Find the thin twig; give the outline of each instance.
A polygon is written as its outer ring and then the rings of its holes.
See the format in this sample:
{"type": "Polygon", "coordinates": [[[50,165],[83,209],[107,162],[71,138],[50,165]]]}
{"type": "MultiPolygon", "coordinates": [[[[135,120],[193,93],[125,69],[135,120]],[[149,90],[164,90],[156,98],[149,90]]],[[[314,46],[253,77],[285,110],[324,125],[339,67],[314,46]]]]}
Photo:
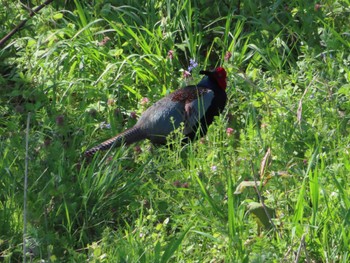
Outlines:
{"type": "Polygon", "coordinates": [[[25,153],[25,164],[24,191],[24,195],[23,214],[23,262],[25,263],[26,261],[26,245],[27,225],[27,197],[28,177],[28,164],[29,156],[28,158],[29,135],[30,113],[29,111],[27,119],[26,135],[25,144],[26,142],[25,148],[26,146],[25,153]]]}
{"type": "Polygon", "coordinates": [[[279,238],[283,238],[282,237],[276,226],[273,221],[266,207],[261,194],[259,188],[257,181],[258,176],[256,174],[254,170],[254,166],[252,161],[249,162],[251,162],[251,166],[254,177],[255,187],[255,189],[258,195],[259,199],[260,202],[264,210],[266,215],[268,218],[271,225],[277,234],[278,234],[279,238]]]}
{"type": "Polygon", "coordinates": [[[300,100],[299,101],[297,112],[297,122],[299,125],[300,127],[302,120],[302,106],[303,100],[306,94],[311,86],[315,80],[316,76],[310,81],[310,83],[309,84],[304,91],[304,92],[300,100]]]}
{"type": "Polygon", "coordinates": [[[241,2],[242,1],[238,0],[237,5],[237,15],[240,15],[240,12],[241,2]]]}
{"type": "Polygon", "coordinates": [[[260,180],[264,179],[263,178],[268,165],[269,165],[271,154],[271,148],[269,147],[266,152],[261,162],[259,174],[260,176],[260,180]]]}
{"type": "Polygon", "coordinates": [[[299,258],[300,258],[302,248],[305,246],[305,234],[303,234],[301,240],[297,253],[295,260],[295,263],[298,263],[299,262],[299,258]]]}
{"type": "Polygon", "coordinates": [[[290,253],[292,250],[292,246],[290,246],[286,253],[285,252],[284,258],[280,261],[281,263],[286,262],[287,258],[287,257],[290,253]]]}
{"type": "Polygon", "coordinates": [[[25,25],[28,20],[34,16],[38,12],[43,8],[55,0],[48,0],[43,3],[44,4],[39,5],[39,6],[29,13],[29,18],[27,19],[22,20],[19,24],[4,37],[0,40],[0,48],[17,32],[25,25]]]}
{"type": "Polygon", "coordinates": [[[35,13],[31,7],[26,5],[21,2],[20,4],[28,11],[30,15],[35,13]]]}

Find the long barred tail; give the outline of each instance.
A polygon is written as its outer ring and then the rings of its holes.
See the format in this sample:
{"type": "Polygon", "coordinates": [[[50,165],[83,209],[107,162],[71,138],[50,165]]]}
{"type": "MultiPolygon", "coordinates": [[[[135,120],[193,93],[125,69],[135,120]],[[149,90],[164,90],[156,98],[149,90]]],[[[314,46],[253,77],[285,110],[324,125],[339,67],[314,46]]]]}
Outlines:
{"type": "Polygon", "coordinates": [[[91,157],[97,152],[103,150],[107,150],[111,148],[112,147],[119,147],[123,144],[128,145],[141,140],[146,139],[146,135],[137,127],[133,127],[129,129],[128,129],[112,138],[107,140],[96,146],[88,150],[84,153],[85,157],[91,157]]]}

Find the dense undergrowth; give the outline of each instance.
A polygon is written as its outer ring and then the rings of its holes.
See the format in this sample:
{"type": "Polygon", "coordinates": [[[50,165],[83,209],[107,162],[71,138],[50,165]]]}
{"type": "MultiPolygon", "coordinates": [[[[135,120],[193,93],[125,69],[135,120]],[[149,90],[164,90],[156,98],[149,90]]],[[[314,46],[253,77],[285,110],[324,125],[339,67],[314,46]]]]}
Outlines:
{"type": "MultiPolygon", "coordinates": [[[[26,224],[27,258],[35,262],[193,262],[346,262],[350,260],[349,179],[350,57],[349,0],[299,1],[215,1],[209,5],[207,1],[167,0],[127,1],[75,1],[57,1],[41,10],[0,50],[0,115],[0,257],[7,262],[21,261],[23,256],[23,229],[26,224]],[[206,137],[182,146],[180,131],[173,137],[171,146],[155,147],[148,142],[112,150],[87,164],[81,157],[83,151],[134,124],[138,116],[153,102],[181,86],[199,81],[199,69],[212,68],[223,65],[228,73],[228,89],[229,101],[224,113],[210,128],[206,137]],[[24,188],[26,121],[30,116],[28,173],[27,222],[23,221],[24,207],[23,192],[24,188]]],[[[28,17],[28,11],[23,5],[38,6],[40,1],[0,1],[0,38],[10,31],[20,20],[28,17]]]]}

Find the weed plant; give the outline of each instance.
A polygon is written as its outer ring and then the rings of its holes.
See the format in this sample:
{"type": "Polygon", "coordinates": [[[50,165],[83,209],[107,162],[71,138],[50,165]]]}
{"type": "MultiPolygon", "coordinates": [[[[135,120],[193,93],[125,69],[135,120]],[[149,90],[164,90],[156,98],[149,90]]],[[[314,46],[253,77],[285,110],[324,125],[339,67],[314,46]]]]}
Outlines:
{"type": "MultiPolygon", "coordinates": [[[[315,262],[350,262],[350,183],[349,134],[350,102],[350,4],[349,0],[292,1],[217,1],[163,0],[88,1],[68,0],[55,2],[40,10],[0,51],[0,258],[5,262],[18,262],[23,260],[23,240],[27,243],[25,259],[35,262],[315,262]],[[217,118],[205,137],[184,146],[180,129],[169,139],[169,146],[155,147],[147,141],[99,154],[88,163],[81,157],[84,150],[132,126],[143,111],[155,101],[182,86],[199,81],[198,70],[212,68],[223,65],[228,73],[228,104],[223,114],[217,118]],[[23,200],[26,152],[26,123],[29,111],[30,115],[27,201],[23,200]],[[23,238],[24,225],[28,230],[23,238]]],[[[0,37],[4,36],[21,20],[29,16],[27,7],[38,6],[42,1],[0,1],[0,37]]]]}

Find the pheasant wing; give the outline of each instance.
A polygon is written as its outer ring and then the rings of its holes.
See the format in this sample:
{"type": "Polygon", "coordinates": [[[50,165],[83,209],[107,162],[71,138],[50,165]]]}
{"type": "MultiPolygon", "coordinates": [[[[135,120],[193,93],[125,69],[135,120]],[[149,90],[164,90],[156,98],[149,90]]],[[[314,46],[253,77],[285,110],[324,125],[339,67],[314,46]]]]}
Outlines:
{"type": "Polygon", "coordinates": [[[181,106],[183,107],[183,121],[185,126],[184,129],[184,134],[186,135],[195,131],[199,125],[199,123],[205,115],[208,109],[212,103],[214,96],[214,92],[207,88],[199,87],[195,86],[191,86],[174,93],[172,100],[181,102],[181,106]]]}

